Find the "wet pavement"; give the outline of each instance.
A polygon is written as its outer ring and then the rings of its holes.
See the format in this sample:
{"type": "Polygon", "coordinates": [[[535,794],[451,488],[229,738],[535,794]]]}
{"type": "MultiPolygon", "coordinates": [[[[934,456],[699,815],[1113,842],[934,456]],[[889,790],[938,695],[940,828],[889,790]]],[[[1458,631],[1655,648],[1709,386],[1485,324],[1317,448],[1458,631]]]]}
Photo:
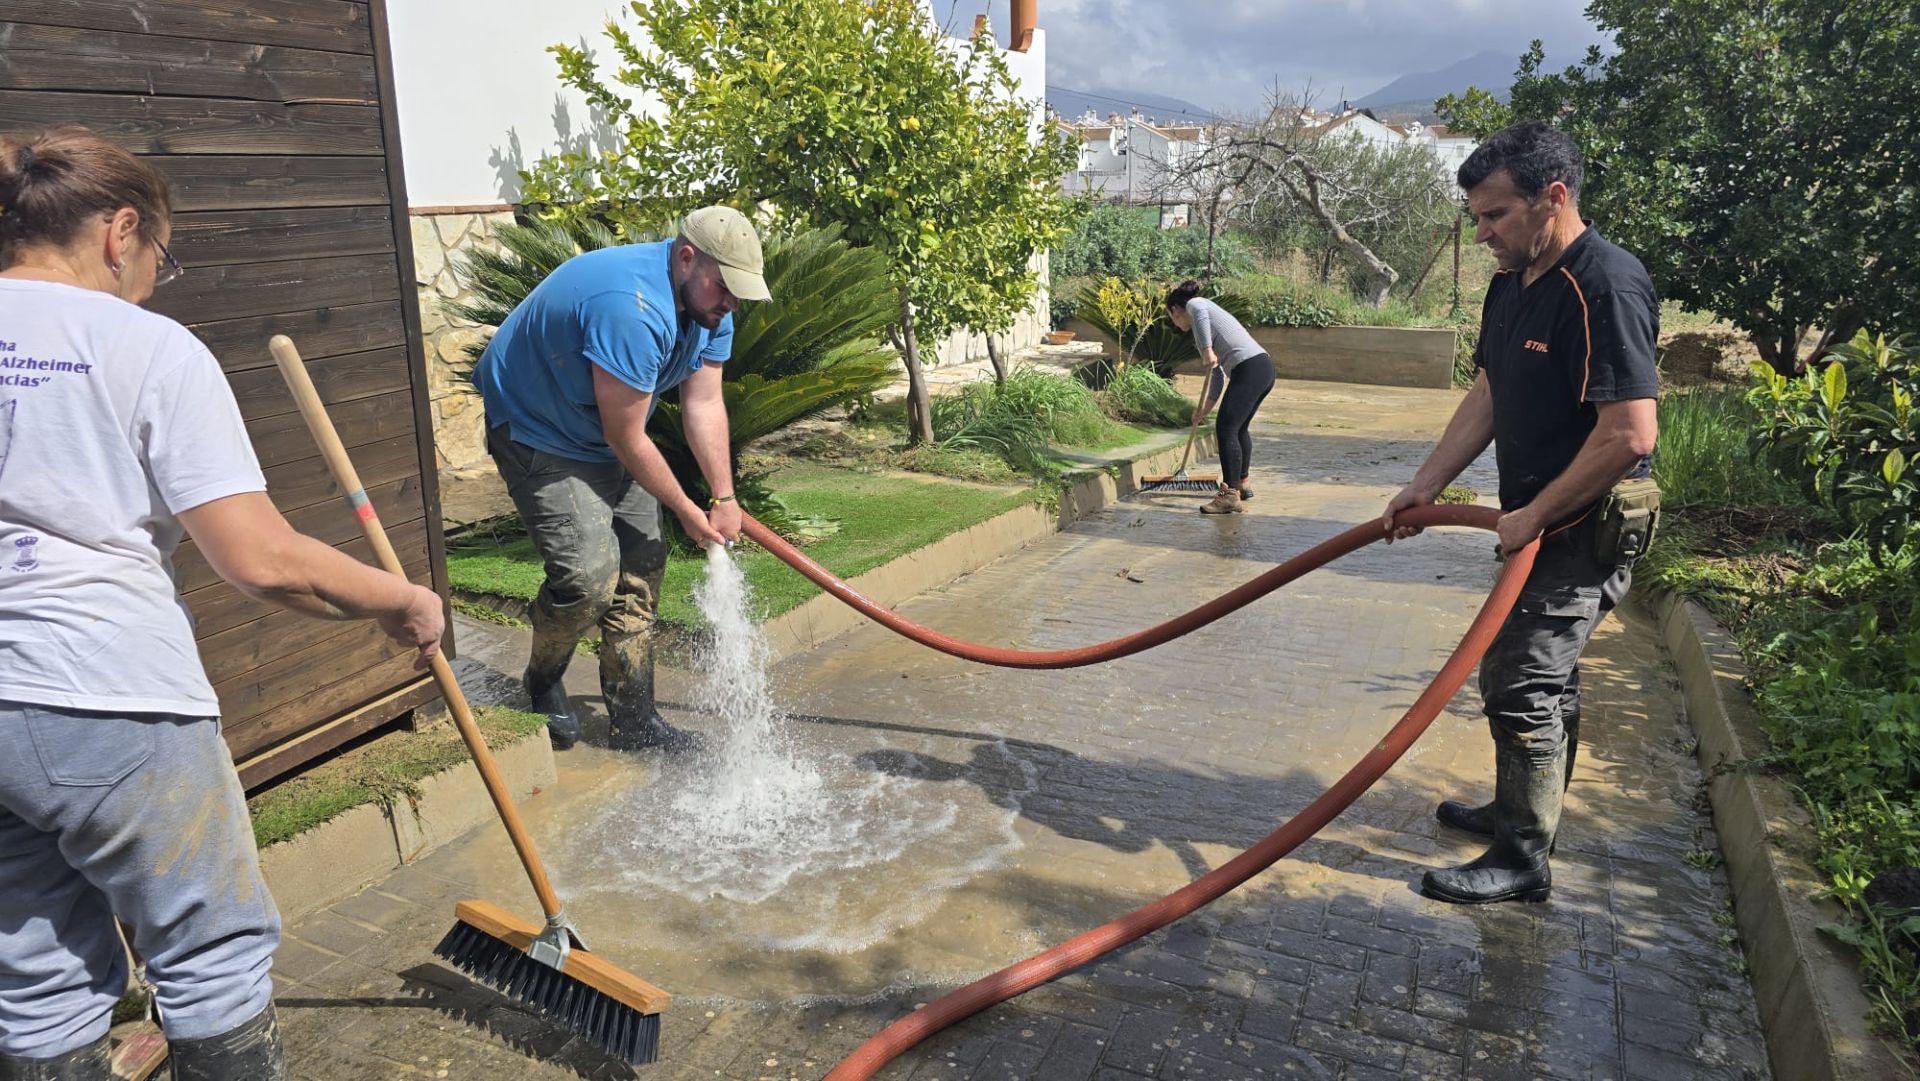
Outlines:
{"type": "MultiPolygon", "coordinates": [[[[1109,665],[1057,673],[993,670],[942,656],[869,625],[781,663],[773,675],[797,755],[840,809],[830,834],[725,868],[664,859],[662,807],[699,807],[701,775],[685,765],[583,747],[561,755],[560,785],[524,808],[575,920],[598,953],[674,992],[660,1064],[634,1071],[611,1064],[431,957],[457,898],[481,896],[528,916],[537,911],[499,828],[484,828],[290,930],[275,971],[294,1073],[301,1078],[468,1077],[812,1078],[913,1006],[1153,899],[1222,864],[1311,800],[1396,721],[1463,631],[1494,573],[1488,534],[1448,531],[1363,551],[1176,643],[1109,665]]],[[[1469,690],[1386,777],[1316,839],[1214,906],[1078,972],[959,1025],[896,1061],[883,1078],[1756,1078],[1769,1076],[1753,998],[1729,929],[1727,888],[1675,684],[1641,613],[1631,608],[1601,628],[1585,660],[1586,732],[1546,904],[1455,909],[1417,895],[1422,870],[1472,858],[1480,846],[1431,819],[1436,801],[1490,790],[1492,749],[1469,690]]],[[[1254,500],[1243,517],[1203,519],[1195,495],[1140,496],[901,608],[909,617],[963,637],[1035,649],[1102,641],[1186,609],[1372,514],[1420,462],[1456,400],[1451,393],[1285,382],[1269,398],[1256,433],[1254,500]]],[[[517,672],[526,647],[513,633],[469,623],[461,628],[467,660],[517,672]]],[[[666,672],[663,695],[676,707],[692,700],[692,674],[666,672]]],[[[581,659],[568,685],[597,707],[591,658],[581,659]]],[[[1491,493],[1490,456],[1462,480],[1491,493]]],[[[717,719],[673,710],[675,719],[712,731],[717,719]]]]}

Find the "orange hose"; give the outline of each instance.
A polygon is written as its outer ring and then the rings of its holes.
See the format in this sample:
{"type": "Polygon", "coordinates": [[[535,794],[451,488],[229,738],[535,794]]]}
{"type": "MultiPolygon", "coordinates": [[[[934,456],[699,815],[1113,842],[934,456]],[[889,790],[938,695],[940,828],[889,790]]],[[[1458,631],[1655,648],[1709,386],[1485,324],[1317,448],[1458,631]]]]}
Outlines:
{"type": "MultiPolygon", "coordinates": [[[[1416,741],[1465,681],[1505,621],[1533,566],[1538,541],[1508,556],[1490,594],[1459,643],[1428,687],[1381,741],[1318,798],[1261,841],[1227,863],[1177,891],[1113,921],[956,990],[898,1020],[858,1048],[827,1075],[826,1081],[865,1081],[914,1045],[964,1018],[1060,976],[1197,910],[1248,880],[1310,838],[1359,797],[1416,741]]],[[[1293,558],[1207,604],[1145,631],[1091,646],[1055,651],[1014,651],[968,643],[919,626],[861,596],[749,517],[744,532],[829,592],[898,633],[955,656],[1009,667],[1058,668],[1085,665],[1137,653],[1214,621],[1335,558],[1387,536],[1379,521],[1359,525],[1293,558]]],[[[1484,507],[1428,506],[1401,512],[1396,524],[1420,527],[1454,525],[1494,529],[1500,512],[1484,507]]]]}

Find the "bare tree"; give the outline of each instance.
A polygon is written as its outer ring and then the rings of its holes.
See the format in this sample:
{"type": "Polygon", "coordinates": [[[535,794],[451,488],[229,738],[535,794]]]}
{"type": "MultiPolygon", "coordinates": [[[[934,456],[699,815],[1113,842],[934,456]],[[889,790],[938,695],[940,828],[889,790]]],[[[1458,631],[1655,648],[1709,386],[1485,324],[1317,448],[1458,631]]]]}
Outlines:
{"type": "Polygon", "coordinates": [[[1375,307],[1382,306],[1401,275],[1379,249],[1379,241],[1410,229],[1413,236],[1423,235],[1439,215],[1451,212],[1454,201],[1431,151],[1421,145],[1379,146],[1357,138],[1305,104],[1308,98],[1292,99],[1276,94],[1267,117],[1241,127],[1223,130],[1218,140],[1179,166],[1175,182],[1194,190],[1217,183],[1226,201],[1252,216],[1292,217],[1303,213],[1325,238],[1328,251],[1344,256],[1357,272],[1360,293],[1375,307]]]}

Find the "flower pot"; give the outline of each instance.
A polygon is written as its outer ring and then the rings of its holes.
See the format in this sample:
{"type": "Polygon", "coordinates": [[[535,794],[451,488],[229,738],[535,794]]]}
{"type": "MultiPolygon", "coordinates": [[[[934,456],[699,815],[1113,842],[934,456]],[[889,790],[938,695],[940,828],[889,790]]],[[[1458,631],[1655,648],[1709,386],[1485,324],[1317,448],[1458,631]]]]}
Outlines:
{"type": "Polygon", "coordinates": [[[1068,330],[1055,330],[1047,333],[1046,338],[1047,343],[1053,345],[1061,345],[1072,341],[1076,335],[1074,331],[1068,330]]]}

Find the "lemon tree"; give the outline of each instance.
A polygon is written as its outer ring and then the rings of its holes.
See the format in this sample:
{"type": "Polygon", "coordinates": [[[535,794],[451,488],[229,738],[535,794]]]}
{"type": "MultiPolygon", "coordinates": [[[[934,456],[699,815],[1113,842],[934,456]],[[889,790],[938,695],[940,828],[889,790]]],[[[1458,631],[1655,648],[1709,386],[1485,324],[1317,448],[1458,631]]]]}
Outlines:
{"type": "Polygon", "coordinates": [[[1035,299],[1040,282],[1028,262],[1072,226],[1074,208],[1058,191],[1058,179],[1076,160],[1073,149],[1049,127],[1043,130],[991,38],[963,43],[942,33],[916,0],[638,0],[606,26],[606,60],[576,46],[553,45],[564,83],[579,91],[619,136],[608,145],[549,154],[524,173],[524,199],[552,218],[597,217],[628,231],[657,228],[693,207],[723,202],[745,209],[766,206],[814,225],[840,223],[849,241],[884,253],[898,296],[898,316],[891,332],[910,376],[909,436],[918,443],[934,439],[919,346],[961,327],[1003,327],[1035,299]]]}

